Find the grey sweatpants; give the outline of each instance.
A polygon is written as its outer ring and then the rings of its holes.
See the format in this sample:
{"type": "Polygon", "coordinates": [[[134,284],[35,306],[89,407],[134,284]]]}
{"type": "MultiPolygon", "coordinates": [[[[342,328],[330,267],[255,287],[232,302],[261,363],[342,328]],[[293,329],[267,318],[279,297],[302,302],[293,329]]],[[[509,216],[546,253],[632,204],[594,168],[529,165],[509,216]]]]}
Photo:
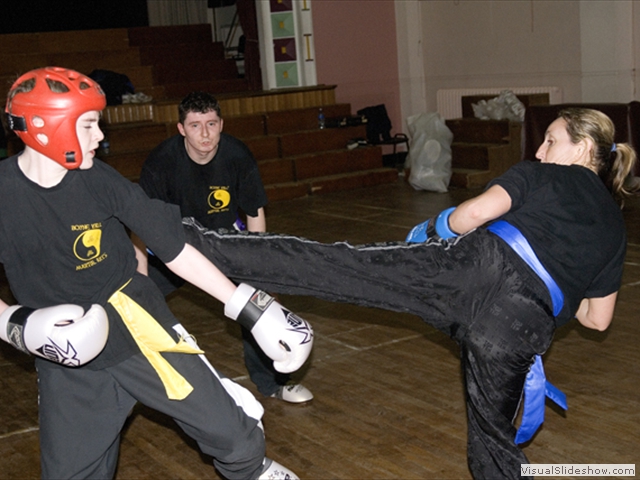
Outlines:
{"type": "Polygon", "coordinates": [[[355,246],[345,243],[323,244],[294,236],[205,230],[190,219],[183,219],[188,241],[231,278],[276,293],[314,296],[322,299],[415,314],[456,340],[461,349],[461,363],[465,381],[468,425],[468,461],[471,472],[478,479],[520,478],[520,464],[529,463],[522,451],[514,442],[516,429],[513,423],[523,391],[524,381],[536,354],[543,354],[550,345],[555,327],[549,294],[544,284],[504,242],[490,232],[479,230],[458,239],[454,244],[430,241],[424,244],[388,243],[355,246]]]}

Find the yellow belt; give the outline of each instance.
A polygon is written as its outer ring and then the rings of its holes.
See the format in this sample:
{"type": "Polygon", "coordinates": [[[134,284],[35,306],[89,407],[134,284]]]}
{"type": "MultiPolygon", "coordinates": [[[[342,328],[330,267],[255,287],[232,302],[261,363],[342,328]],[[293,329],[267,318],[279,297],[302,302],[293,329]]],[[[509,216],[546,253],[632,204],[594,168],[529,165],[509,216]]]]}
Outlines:
{"type": "Polygon", "coordinates": [[[117,311],[142,352],[156,371],[165,387],[168,398],[174,400],[181,400],[187,397],[193,389],[187,380],[183,377],[161,356],[159,352],[170,352],[194,354],[201,354],[205,352],[188,345],[182,337],[177,343],[158,323],[146,310],[122,291],[130,281],[111,296],[108,301],[117,311]]]}

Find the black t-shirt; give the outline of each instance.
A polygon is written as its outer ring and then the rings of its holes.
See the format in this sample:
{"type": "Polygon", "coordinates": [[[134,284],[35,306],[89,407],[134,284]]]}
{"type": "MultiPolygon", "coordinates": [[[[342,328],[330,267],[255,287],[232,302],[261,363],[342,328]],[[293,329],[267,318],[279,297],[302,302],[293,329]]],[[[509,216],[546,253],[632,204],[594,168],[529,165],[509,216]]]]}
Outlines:
{"type": "MultiPolygon", "coordinates": [[[[15,156],[0,162],[0,261],[4,266],[12,292],[19,304],[34,308],[39,308],[65,303],[78,304],[86,308],[95,303],[108,307],[107,302],[111,295],[133,277],[137,266],[134,250],[125,225],[137,234],[166,262],[173,260],[184,248],[185,238],[178,209],[174,206],[149,198],[138,186],[125,179],[111,167],[96,159],[92,168],[85,170],[69,170],[58,185],[45,189],[30,180],[20,171],[15,156]]],[[[113,308],[107,308],[110,320],[109,340],[104,352],[91,365],[99,365],[115,361],[138,350],[113,308]]],[[[146,277],[135,282],[136,288],[158,290],[146,277]]],[[[167,313],[160,321],[166,328],[176,321],[167,313]]],[[[164,301],[158,291],[152,302],[164,301]]]]}
{"type": "Polygon", "coordinates": [[[580,302],[584,298],[604,297],[619,290],[626,248],[626,230],[621,210],[599,177],[589,169],[577,165],[567,166],[527,161],[523,161],[513,167],[503,175],[491,181],[487,187],[498,184],[507,191],[512,201],[511,210],[501,218],[518,228],[528,240],[540,261],[557,283],[565,296],[565,306],[556,319],[558,325],[564,324],[575,315],[580,302]]]}
{"type": "Polygon", "coordinates": [[[256,162],[246,145],[232,136],[222,133],[217,151],[213,159],[205,165],[200,165],[191,160],[186,152],[183,135],[176,135],[164,141],[152,151],[143,166],[139,182],[141,186],[150,197],[160,199],[179,206],[183,217],[193,217],[204,226],[210,229],[231,228],[236,220],[239,210],[250,216],[257,216],[258,210],[267,204],[267,199],[256,162]]]}

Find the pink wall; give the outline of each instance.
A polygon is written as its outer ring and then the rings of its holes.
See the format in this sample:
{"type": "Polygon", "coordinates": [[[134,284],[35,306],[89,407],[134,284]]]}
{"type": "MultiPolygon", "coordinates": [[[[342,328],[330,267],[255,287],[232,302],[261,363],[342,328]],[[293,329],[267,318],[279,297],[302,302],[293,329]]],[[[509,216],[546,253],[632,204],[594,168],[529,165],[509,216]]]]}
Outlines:
{"type": "Polygon", "coordinates": [[[402,130],[394,2],[393,0],[313,0],[311,4],[313,14],[314,42],[316,57],[317,80],[319,84],[336,85],[336,100],[341,103],[350,103],[353,113],[363,107],[385,103],[393,125],[392,134],[402,130]]]}

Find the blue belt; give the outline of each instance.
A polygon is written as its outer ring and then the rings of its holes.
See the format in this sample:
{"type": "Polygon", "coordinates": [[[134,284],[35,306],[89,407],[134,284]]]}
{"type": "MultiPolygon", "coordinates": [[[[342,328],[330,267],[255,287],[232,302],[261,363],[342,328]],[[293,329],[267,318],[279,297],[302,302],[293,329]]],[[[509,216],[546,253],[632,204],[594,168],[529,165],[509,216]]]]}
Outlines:
{"type": "Polygon", "coordinates": [[[517,228],[504,220],[500,220],[488,226],[487,229],[504,240],[539,277],[544,282],[547,287],[551,297],[553,306],[553,313],[556,317],[563,308],[564,300],[564,296],[558,285],[540,262],[536,256],[528,241],[517,228]]]}
{"type": "MultiPolygon", "coordinates": [[[[546,380],[541,357],[536,355],[532,366],[526,377],[524,388],[524,409],[521,424],[514,439],[516,444],[525,443],[531,439],[544,420],[544,408],[545,396],[547,396],[562,408],[567,411],[566,395],[546,380]]],[[[518,229],[504,220],[500,220],[488,226],[487,229],[504,240],[541,279],[547,287],[550,294],[553,306],[553,313],[556,317],[563,308],[564,300],[564,295],[554,280],[537,258],[528,241],[518,229]]]]}

